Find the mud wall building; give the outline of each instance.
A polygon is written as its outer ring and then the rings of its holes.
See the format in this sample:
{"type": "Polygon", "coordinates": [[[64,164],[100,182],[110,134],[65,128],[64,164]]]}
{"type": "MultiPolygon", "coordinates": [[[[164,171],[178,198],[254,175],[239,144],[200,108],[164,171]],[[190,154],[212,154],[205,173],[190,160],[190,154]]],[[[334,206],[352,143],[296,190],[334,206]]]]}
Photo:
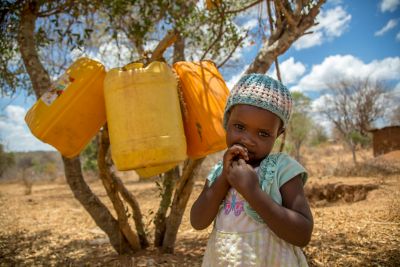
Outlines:
{"type": "Polygon", "coordinates": [[[374,129],[370,131],[373,135],[372,139],[373,143],[373,152],[374,156],[378,156],[395,150],[400,150],[400,126],[388,126],[390,127],[386,127],[379,129],[374,129]]]}

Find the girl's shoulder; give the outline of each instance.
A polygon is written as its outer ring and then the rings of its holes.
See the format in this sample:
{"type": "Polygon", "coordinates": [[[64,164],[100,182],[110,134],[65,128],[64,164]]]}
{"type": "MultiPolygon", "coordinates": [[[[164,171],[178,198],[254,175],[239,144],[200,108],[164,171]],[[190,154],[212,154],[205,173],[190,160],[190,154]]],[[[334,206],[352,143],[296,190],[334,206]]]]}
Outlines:
{"type": "Polygon", "coordinates": [[[304,185],[307,180],[308,176],[307,172],[303,166],[296,160],[292,157],[285,153],[280,152],[278,153],[273,153],[269,155],[261,162],[260,167],[260,172],[259,172],[261,180],[275,180],[279,185],[279,187],[291,179],[295,177],[300,174],[304,185]]]}

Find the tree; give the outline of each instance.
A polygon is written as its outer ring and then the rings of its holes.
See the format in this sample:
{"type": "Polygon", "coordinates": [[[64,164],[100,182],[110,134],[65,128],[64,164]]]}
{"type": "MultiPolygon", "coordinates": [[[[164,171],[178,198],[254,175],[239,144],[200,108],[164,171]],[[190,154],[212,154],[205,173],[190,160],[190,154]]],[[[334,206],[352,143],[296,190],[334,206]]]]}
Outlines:
{"type": "Polygon", "coordinates": [[[292,44],[302,36],[308,34],[307,30],[315,25],[315,20],[321,7],[325,2],[325,0],[308,0],[304,1],[284,0],[276,0],[274,1],[266,1],[267,5],[267,16],[271,26],[270,27],[268,36],[263,36],[264,41],[262,47],[249,67],[246,71],[246,73],[266,73],[272,64],[277,60],[278,56],[286,52],[290,48],[292,44]]]}
{"type": "Polygon", "coordinates": [[[97,138],[94,138],[86,147],[81,153],[83,162],[83,170],[92,172],[95,174],[99,173],[98,172],[97,160],[98,148],[98,143],[97,138]]]}
{"type": "MultiPolygon", "coordinates": [[[[39,41],[43,39],[53,42],[63,40],[63,36],[71,37],[80,34],[69,31],[75,18],[87,9],[82,5],[74,5],[74,1],[57,2],[35,1],[21,1],[16,5],[7,5],[5,18],[1,24],[3,28],[13,19],[16,23],[16,34],[9,29],[8,39],[4,39],[4,50],[15,52],[14,56],[19,52],[37,98],[43,94],[51,84],[47,70],[43,66],[41,60],[45,61],[43,54],[51,56],[44,48],[39,45],[39,41]],[[52,22],[60,38],[56,41],[45,34],[50,33],[41,27],[36,28],[39,19],[47,18],[52,22]],[[62,31],[59,27],[60,21],[65,20],[65,16],[71,19],[67,24],[67,30],[62,31]]],[[[111,170],[106,158],[108,148],[100,153],[98,158],[102,180],[116,211],[118,219],[116,220],[107,209],[93,193],[83,179],[79,157],[71,159],[63,158],[64,168],[67,180],[75,196],[90,214],[98,226],[106,232],[115,250],[119,253],[129,253],[146,246],[147,242],[141,233],[140,210],[135,200],[111,170]],[[120,195],[130,204],[134,214],[134,218],[139,237],[128,227],[126,211],[121,200],[120,195]]],[[[129,25],[140,27],[133,29],[132,33],[143,33],[139,38],[133,38],[134,44],[140,49],[139,44],[145,40],[146,34],[154,31],[155,23],[164,17],[163,25],[167,26],[175,23],[175,29],[166,31],[165,36],[151,54],[139,55],[145,63],[161,58],[166,49],[176,40],[183,39],[185,33],[184,20],[196,18],[195,13],[190,16],[181,16],[179,8],[197,11],[195,3],[188,4],[184,1],[171,5],[166,0],[167,6],[163,5],[161,1],[147,2],[133,2],[137,6],[132,6],[130,1],[106,1],[103,12],[109,11],[111,7],[115,7],[122,12],[131,11],[140,6],[139,11],[147,10],[151,13],[144,13],[147,18],[141,17],[129,25]],[[152,10],[158,10],[160,14],[153,15],[152,10]],[[170,7],[171,11],[166,12],[170,7]]],[[[194,168],[198,166],[201,160],[188,160],[184,173],[189,173],[177,189],[172,206],[176,207],[171,214],[177,214],[167,218],[166,224],[173,227],[167,227],[165,232],[168,240],[165,245],[171,251],[176,238],[176,234],[184,209],[179,208],[186,203],[192,187],[193,181],[194,168]],[[178,196],[182,192],[182,196],[178,196]]],[[[224,26],[229,16],[225,16],[220,22],[218,29],[228,37],[229,30],[224,26]]],[[[220,45],[218,40],[213,40],[214,45],[208,45],[206,53],[211,53],[213,46],[218,44],[221,49],[229,48],[229,45],[220,45]]],[[[69,38],[65,45],[74,42],[73,38],[69,38]]],[[[201,15],[202,23],[206,23],[206,17],[201,15]]],[[[101,134],[107,137],[105,127],[101,134]]],[[[106,29],[115,32],[115,28],[109,27],[106,29]]],[[[3,61],[8,63],[11,56],[3,61]]],[[[108,16],[112,21],[116,16],[108,16]]],[[[47,24],[43,20],[41,26],[47,24]]],[[[9,85],[5,90],[13,87],[9,85]]],[[[4,71],[10,71],[6,67],[4,71]]],[[[230,29],[235,29],[231,25],[230,29]]]]}
{"type": "Polygon", "coordinates": [[[310,143],[312,146],[316,146],[327,141],[328,139],[328,138],[327,134],[322,126],[318,124],[314,123],[314,125],[311,131],[310,143]]]}
{"type": "Polygon", "coordinates": [[[334,82],[328,83],[327,86],[331,89],[332,93],[326,100],[324,107],[320,109],[321,113],[325,115],[327,119],[333,123],[352,152],[353,162],[357,164],[356,153],[356,149],[357,145],[362,144],[369,139],[368,130],[372,128],[372,123],[382,117],[386,109],[384,100],[387,87],[382,81],[372,80],[368,78],[356,78],[344,78],[334,82]]]}
{"type": "Polygon", "coordinates": [[[390,123],[393,125],[400,125],[400,106],[398,106],[394,108],[390,117],[390,123]]]}
{"type": "Polygon", "coordinates": [[[33,179],[32,173],[33,175],[32,167],[34,166],[34,162],[32,157],[28,155],[19,159],[17,163],[17,167],[22,171],[22,179],[26,188],[25,194],[29,195],[32,193],[33,179]],[[28,174],[29,170],[31,172],[30,175],[28,174]]]}
{"type": "MultiPolygon", "coordinates": [[[[48,73],[44,67],[39,55],[46,54],[37,52],[45,48],[45,45],[40,46],[45,39],[47,42],[56,41],[46,37],[49,32],[44,30],[40,27],[36,27],[38,19],[46,19],[53,20],[56,25],[59,21],[54,16],[61,14],[73,14],[68,17],[72,20],[77,18],[79,14],[85,13],[91,6],[82,1],[78,3],[74,1],[27,1],[7,2],[3,7],[2,13],[1,28],[5,30],[5,34],[0,37],[1,50],[7,52],[1,55],[2,71],[2,76],[16,78],[14,79],[6,79],[7,85],[1,88],[3,92],[9,92],[13,93],[16,89],[23,90],[33,91],[37,99],[50,88],[51,81],[48,73]],[[31,86],[25,87],[13,87],[14,80],[22,79],[29,78],[31,86]],[[26,72],[12,72],[18,64],[22,64],[26,72]],[[17,64],[9,64],[13,59],[17,59],[17,64]]],[[[118,253],[131,253],[132,249],[128,244],[127,240],[121,232],[118,221],[112,215],[106,207],[90,189],[83,179],[79,157],[68,159],[63,157],[64,168],[67,181],[75,197],[83,206],[91,216],[99,227],[108,235],[111,244],[118,253]]],[[[65,32],[60,32],[61,36],[65,32]]],[[[74,34],[69,32],[70,35],[74,34]]]]}
{"type": "Polygon", "coordinates": [[[46,176],[52,180],[55,179],[57,169],[56,164],[56,160],[47,152],[41,152],[39,156],[40,157],[34,157],[32,161],[33,165],[33,169],[36,175],[42,176],[46,176]]]}
{"type": "MultiPolygon", "coordinates": [[[[21,56],[19,78],[29,78],[34,93],[38,99],[49,87],[51,83],[48,72],[42,62],[53,63],[53,50],[47,48],[55,44],[62,44],[66,52],[76,49],[86,52],[86,48],[98,41],[91,38],[111,36],[100,40],[114,42],[118,48],[123,41],[132,52],[127,56],[132,60],[148,63],[154,60],[165,60],[170,63],[185,59],[185,51],[191,51],[192,59],[212,59],[221,67],[238,47],[247,35],[238,33],[237,29],[232,22],[233,17],[240,12],[264,1],[219,1],[212,10],[206,11],[199,8],[195,1],[131,1],[127,0],[101,1],[56,1],[20,0],[18,4],[7,2],[0,26],[8,32],[2,37],[2,51],[8,52],[2,56],[3,70],[10,73],[8,62],[21,56]],[[146,51],[149,43],[156,41],[156,46],[146,51]],[[57,35],[51,35],[55,31],[57,35]]],[[[106,232],[114,249],[120,254],[129,253],[146,247],[147,240],[143,230],[139,205],[112,170],[112,160],[107,156],[109,147],[106,125],[100,133],[98,155],[99,173],[118,218],[113,217],[111,213],[90,189],[83,179],[80,158],[67,159],[63,157],[64,169],[67,181],[74,194],[100,228],[106,232]],[[129,228],[125,206],[121,197],[127,202],[133,213],[137,234],[129,228]]],[[[188,158],[181,173],[177,168],[163,175],[165,188],[157,215],[156,236],[156,246],[162,246],[164,252],[173,252],[177,232],[189,197],[193,187],[195,170],[200,166],[203,159],[193,160],[188,158]]],[[[274,31],[269,36],[276,41],[282,37],[286,45],[291,43],[308,29],[302,21],[307,21],[311,27],[320,6],[324,1],[310,1],[291,10],[296,4],[285,1],[285,9],[280,8],[281,2],[275,1],[276,14],[269,13],[271,19],[276,18],[274,31]],[[289,26],[288,22],[294,18],[299,20],[297,27],[289,26]]],[[[267,53],[258,56],[257,60],[267,57],[275,58],[286,50],[275,50],[273,54],[267,53]]],[[[270,64],[269,60],[263,60],[255,65],[268,69],[270,64]]],[[[13,92],[13,88],[25,88],[11,86],[11,81],[8,87],[1,88],[13,92]]],[[[13,72],[9,77],[16,77],[17,73],[13,72]]],[[[70,62],[70,58],[61,62],[66,63],[70,62]]]]}
{"type": "Polygon", "coordinates": [[[11,167],[15,164],[15,157],[13,153],[6,152],[5,153],[3,144],[0,143],[0,178],[1,178],[6,170],[11,167]]]}
{"type": "Polygon", "coordinates": [[[300,161],[300,150],[302,145],[306,142],[313,127],[313,123],[310,117],[309,113],[311,101],[309,98],[300,92],[292,92],[293,102],[293,109],[291,119],[288,126],[288,139],[294,148],[294,155],[296,160],[300,161]]]}

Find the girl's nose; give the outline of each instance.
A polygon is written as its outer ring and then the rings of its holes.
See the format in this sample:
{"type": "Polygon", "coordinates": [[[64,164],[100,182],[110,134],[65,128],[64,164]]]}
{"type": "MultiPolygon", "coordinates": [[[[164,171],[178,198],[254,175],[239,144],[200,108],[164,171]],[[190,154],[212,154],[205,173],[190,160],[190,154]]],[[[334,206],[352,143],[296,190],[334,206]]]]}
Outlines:
{"type": "Polygon", "coordinates": [[[247,133],[248,134],[243,134],[241,138],[241,143],[247,148],[249,148],[255,146],[255,143],[252,137],[247,133]]]}

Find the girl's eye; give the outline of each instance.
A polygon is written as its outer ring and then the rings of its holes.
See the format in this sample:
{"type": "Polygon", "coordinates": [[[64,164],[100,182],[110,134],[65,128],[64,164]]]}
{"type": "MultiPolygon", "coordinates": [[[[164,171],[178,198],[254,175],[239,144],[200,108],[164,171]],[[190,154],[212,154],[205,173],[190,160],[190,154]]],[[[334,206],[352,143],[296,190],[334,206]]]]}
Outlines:
{"type": "Polygon", "coordinates": [[[234,124],[234,127],[239,130],[244,130],[245,128],[243,125],[239,124],[234,124]]]}
{"type": "Polygon", "coordinates": [[[260,133],[259,131],[259,136],[264,137],[268,137],[271,135],[269,133],[262,131],[260,133]]]}

